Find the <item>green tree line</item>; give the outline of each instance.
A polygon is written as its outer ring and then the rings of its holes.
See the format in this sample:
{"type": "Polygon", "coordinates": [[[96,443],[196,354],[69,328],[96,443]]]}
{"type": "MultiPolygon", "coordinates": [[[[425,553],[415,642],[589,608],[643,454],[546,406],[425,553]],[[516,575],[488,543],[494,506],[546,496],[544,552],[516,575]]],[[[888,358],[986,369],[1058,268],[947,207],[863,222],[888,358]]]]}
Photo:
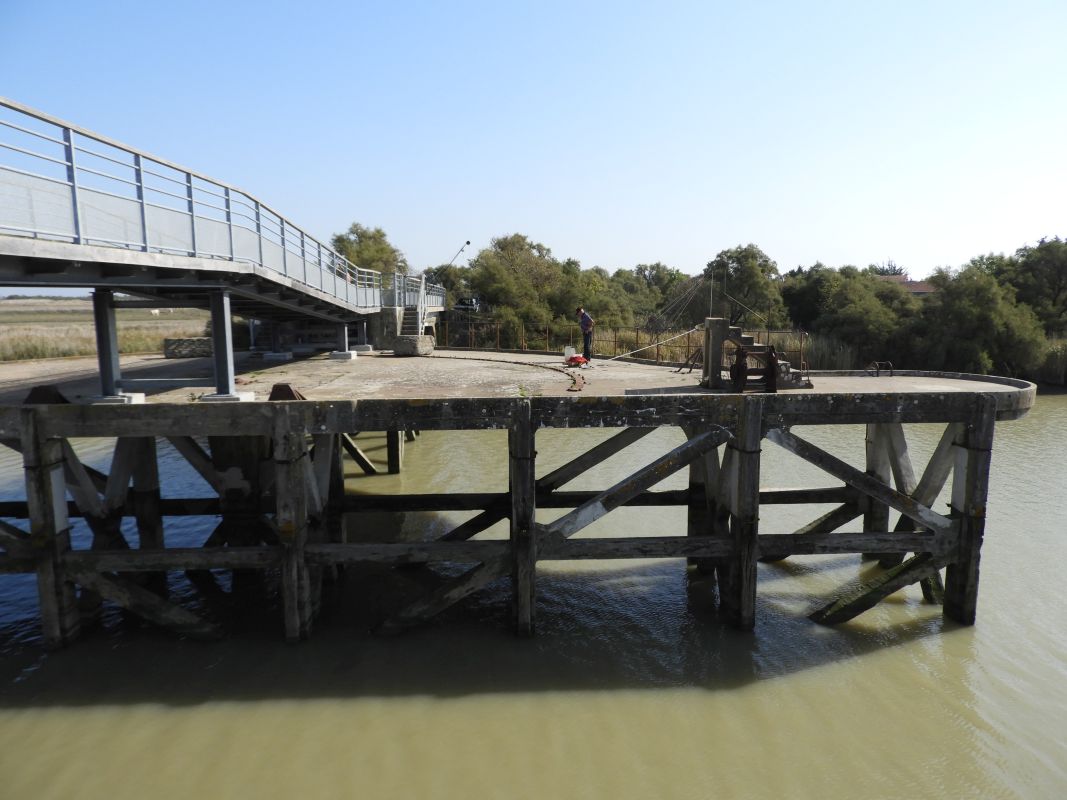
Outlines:
{"type": "MultiPolygon", "coordinates": [[[[1014,254],[984,254],[955,269],[941,268],[925,280],[934,291],[919,297],[886,276],[904,275],[904,268],[895,264],[829,267],[821,263],[780,272],[777,263],[753,243],[720,251],[696,277],[659,262],[609,270],[600,266],[585,268],[574,258],[557,258],[547,246],[518,233],[494,239],[464,264],[444,264],[424,270],[428,280],[446,287],[449,304],[475,297],[483,309],[482,318],[500,323],[507,346],[517,344],[519,325],[570,324],[576,307],[582,304],[602,326],[639,327],[651,330],[683,330],[701,323],[707,315],[721,316],[746,329],[797,329],[849,351],[855,369],[874,360],[891,360],[896,368],[940,370],[1033,377],[1052,360],[1066,362],[1045,379],[1061,383],[1067,362],[1067,243],[1057,237],[1018,249],[1014,254]]],[[[408,263],[380,228],[368,229],[356,223],[333,239],[336,248],[358,265],[387,272],[408,272],[408,263]]]]}

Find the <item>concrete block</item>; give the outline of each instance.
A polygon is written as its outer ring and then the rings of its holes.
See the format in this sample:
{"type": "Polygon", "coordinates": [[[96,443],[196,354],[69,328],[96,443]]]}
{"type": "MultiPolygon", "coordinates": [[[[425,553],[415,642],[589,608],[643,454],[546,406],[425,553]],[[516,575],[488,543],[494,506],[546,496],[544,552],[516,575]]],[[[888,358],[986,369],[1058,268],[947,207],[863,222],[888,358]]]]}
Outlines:
{"type": "Polygon", "coordinates": [[[353,360],[357,357],[357,353],[351,350],[346,351],[334,351],[330,353],[329,358],[332,360],[353,360]]]}
{"type": "Polygon", "coordinates": [[[133,404],[145,404],[145,393],[121,393],[117,395],[101,396],[93,396],[88,398],[88,403],[93,405],[100,404],[114,404],[118,405],[133,404]]]}
{"type": "Polygon", "coordinates": [[[374,352],[374,346],[370,344],[358,344],[351,347],[350,349],[358,353],[367,352],[374,352]]]}
{"type": "Polygon", "coordinates": [[[269,361],[282,362],[291,361],[293,358],[293,352],[267,352],[262,355],[264,361],[269,361]]]}
{"type": "Polygon", "coordinates": [[[394,354],[401,356],[427,356],[433,353],[434,347],[434,337],[425,335],[403,335],[396,337],[393,348],[394,354]]]}

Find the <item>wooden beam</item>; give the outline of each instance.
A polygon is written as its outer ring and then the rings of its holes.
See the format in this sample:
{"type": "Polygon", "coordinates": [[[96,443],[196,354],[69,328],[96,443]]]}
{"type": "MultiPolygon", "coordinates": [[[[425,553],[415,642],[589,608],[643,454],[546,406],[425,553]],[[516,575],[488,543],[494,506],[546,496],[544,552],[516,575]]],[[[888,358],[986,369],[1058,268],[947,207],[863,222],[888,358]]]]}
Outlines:
{"type": "Polygon", "coordinates": [[[821,555],[858,553],[867,552],[864,548],[877,549],[881,552],[897,553],[926,552],[937,550],[937,544],[933,535],[927,532],[917,532],[901,534],[892,532],[817,532],[782,534],[760,534],[758,538],[761,552],[766,551],[791,555],[821,555]]]}
{"type": "Polygon", "coordinates": [[[847,621],[874,606],[881,600],[906,586],[919,581],[937,571],[945,565],[946,556],[936,556],[931,553],[921,553],[886,571],[848,595],[839,599],[810,615],[810,619],[821,624],[832,625],[847,621]]]}
{"type": "Polygon", "coordinates": [[[31,544],[30,534],[0,519],[0,546],[8,553],[9,557],[18,559],[27,558],[32,558],[34,554],[31,544]]]}
{"type": "Polygon", "coordinates": [[[306,469],[308,454],[305,434],[291,417],[289,411],[290,403],[275,404],[274,436],[275,486],[276,501],[275,522],[283,551],[281,579],[286,640],[293,642],[305,639],[310,635],[312,611],[310,580],[304,555],[308,534],[308,483],[306,469]]]}
{"type": "Polygon", "coordinates": [[[209,456],[191,436],[171,436],[166,438],[170,443],[221,498],[230,487],[228,482],[215,469],[209,456]]]}
{"type": "Polygon", "coordinates": [[[127,579],[117,576],[86,571],[73,573],[73,578],[77,583],[127,610],[177,634],[199,639],[220,639],[223,633],[218,627],[180,606],[166,600],[127,579]]]}
{"type": "Polygon", "coordinates": [[[836,477],[865,494],[897,510],[937,533],[951,534],[954,526],[950,520],[872,477],[863,473],[834,456],[782,429],[771,429],[767,434],[768,439],[836,477]]]}
{"type": "Polygon", "coordinates": [[[631,537],[603,537],[566,539],[545,547],[538,555],[539,559],[552,560],[652,558],[712,558],[721,559],[734,555],[733,543],[723,538],[707,536],[635,536],[631,537]]]}
{"type": "Polygon", "coordinates": [[[307,563],[322,566],[336,564],[382,563],[395,565],[437,562],[468,563],[478,563],[497,558],[509,557],[511,544],[508,540],[483,540],[445,543],[438,540],[423,542],[357,543],[309,543],[305,549],[307,563]]]}
{"type": "Polygon", "coordinates": [[[366,475],[374,475],[378,473],[377,469],[370,460],[355,443],[352,436],[346,433],[340,434],[342,446],[349,455],[363,471],[366,475]]]}
{"type": "Polygon", "coordinates": [[[38,410],[30,407],[19,408],[20,445],[23,457],[31,541],[37,552],[37,580],[44,646],[49,650],[63,647],[77,637],[81,626],[74,586],[62,569],[60,559],[70,548],[70,527],[65,500],[64,457],[63,443],[57,439],[43,438],[38,423],[38,410]]]}
{"type": "MultiPolygon", "coordinates": [[[[846,503],[826,513],[804,526],[796,530],[791,536],[795,537],[831,533],[863,513],[855,503],[846,503]]],[[[794,552],[785,550],[777,551],[772,549],[771,541],[761,536],[760,561],[767,563],[781,560],[794,552]]]]}
{"type": "Polygon", "coordinates": [[[509,574],[511,570],[512,559],[509,553],[485,561],[444,584],[436,590],[408,605],[386,620],[378,629],[383,633],[395,633],[427,620],[473,593],[483,588],[493,581],[509,574]]]}
{"type": "Polygon", "coordinates": [[[946,571],[943,609],[946,617],[964,625],[973,625],[976,615],[980,554],[984,533],[989,476],[996,408],[995,397],[983,394],[978,400],[972,419],[960,432],[956,441],[956,461],[953,473],[952,496],[952,512],[959,525],[958,544],[946,571]]]}
{"type": "MultiPolygon", "coordinates": [[[[865,448],[866,474],[880,483],[888,486],[892,475],[886,426],[882,424],[866,424],[865,448]]],[[[889,505],[867,494],[858,499],[863,512],[863,530],[874,532],[887,532],[889,525],[889,505]]],[[[884,554],[876,553],[864,553],[863,559],[879,559],[884,554]]]]}
{"type": "Polygon", "coordinates": [[[513,610],[517,635],[532,636],[535,626],[537,537],[535,526],[536,494],[535,471],[535,432],[532,426],[530,403],[526,401],[518,406],[513,427],[509,431],[509,469],[511,504],[510,533],[512,563],[511,570],[513,589],[513,610]]]}
{"type": "Polygon", "coordinates": [[[64,470],[67,484],[67,488],[79,509],[87,516],[101,518],[106,515],[104,506],[94,484],[73,448],[67,440],[63,438],[61,445],[64,456],[64,470]]]}
{"type": "Polygon", "coordinates": [[[732,475],[728,483],[731,491],[729,528],[734,554],[721,571],[726,580],[720,580],[720,606],[732,626],[740,630],[753,630],[755,623],[755,610],[758,546],[760,445],[763,434],[763,397],[746,397],[735,435],[727,446],[728,451],[732,451],[731,468],[732,475]]]}
{"type": "Polygon", "coordinates": [[[552,492],[569,482],[578,476],[601,463],[652,432],[655,428],[624,428],[619,433],[587,450],[572,460],[537,480],[537,492],[552,492]]]}
{"type": "Polygon", "coordinates": [[[731,434],[726,429],[716,429],[700,435],[686,442],[617,484],[602,492],[570,513],[543,527],[546,541],[568,538],[653,485],[661,481],[692,461],[730,438],[731,434]]]}
{"type": "Polygon", "coordinates": [[[137,465],[138,448],[141,438],[121,437],[116,440],[109,473],[103,494],[103,507],[106,514],[114,513],[122,508],[127,498],[127,493],[131,478],[137,465]]]}
{"type": "Polygon", "coordinates": [[[404,449],[404,441],[400,430],[395,428],[386,431],[387,459],[387,470],[389,474],[399,474],[402,468],[404,449]]]}
{"type": "Polygon", "coordinates": [[[275,547],[220,547],[171,548],[163,550],[95,551],[78,550],[65,553],[62,559],[63,567],[73,572],[145,572],[278,567],[282,560],[281,548],[275,547]]]}

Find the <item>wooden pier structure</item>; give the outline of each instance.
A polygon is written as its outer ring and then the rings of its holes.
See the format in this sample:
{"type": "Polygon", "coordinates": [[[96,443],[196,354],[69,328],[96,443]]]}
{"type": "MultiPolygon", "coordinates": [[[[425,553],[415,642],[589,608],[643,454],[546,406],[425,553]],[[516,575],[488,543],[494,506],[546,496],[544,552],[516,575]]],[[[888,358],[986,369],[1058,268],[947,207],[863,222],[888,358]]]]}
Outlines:
{"type": "Polygon", "coordinates": [[[77,638],[86,598],[102,598],[179,635],[211,638],[225,633],[217,623],[168,598],[163,573],[184,570],[197,586],[215,582],[209,570],[260,571],[280,583],[284,636],[293,642],[309,636],[328,581],[344,566],[368,561],[394,565],[448,562],[466,567],[390,615],[381,628],[396,631],[422,622],[500,578],[510,577],[515,630],[529,636],[536,627],[538,561],[566,559],[678,558],[711,575],[723,620],[744,631],[756,625],[757,563],[804,554],[863,554],[880,559],[884,570],[865,586],[831,597],[811,618],[828,625],[847,621],[904,586],[921,582],[926,600],[943,604],[944,616],[963,624],[974,623],[994,422],[1022,417],[1034,402],[1035,386],[1024,381],[975,376],[899,372],[891,378],[855,373],[812,374],[817,390],[743,395],[709,392],[557,397],[291,400],[220,404],[74,405],[39,395],[23,406],[0,406],[0,443],[21,453],[26,499],[0,503],[0,572],[36,574],[45,647],[62,647],[77,638]],[[510,486],[507,492],[345,495],[343,460],[355,431],[388,431],[399,449],[407,431],[506,429],[510,486]],[[343,515],[374,510],[459,510],[478,512],[435,540],[346,542],[343,515]],[[662,425],[683,429],[687,441],[602,491],[564,491],[567,483],[662,425]],[[593,522],[627,505],[685,506],[688,526],[672,534],[584,539],[579,533],[593,522]],[[761,448],[783,447],[834,478],[830,488],[760,489],[761,448]],[[536,438],[544,428],[611,428],[618,432],[546,474],[537,474],[536,438]],[[161,498],[156,441],[166,439],[213,490],[210,498],[161,498]],[[795,426],[865,425],[866,465],[859,469],[797,435],[795,426]],[[835,507],[797,530],[765,531],[759,525],[761,505],[830,503],[835,507]],[[165,519],[190,514],[219,520],[202,547],[168,548],[165,519]],[[939,423],[944,431],[929,463],[919,470],[909,455],[905,427],[913,423],[939,423]],[[80,462],[72,439],[113,438],[115,452],[107,475],[80,462]],[[90,549],[71,549],[71,518],[83,516],[93,533],[90,549]],[[687,469],[688,489],[651,491],[665,476],[687,469]],[[505,518],[511,522],[508,538],[474,538],[505,518]],[[120,529],[124,516],[137,520],[138,546],[133,548],[120,529]],[[951,480],[951,511],[942,515],[931,506],[951,480]],[[537,521],[538,508],[570,509],[549,524],[537,521]],[[890,510],[900,512],[899,522],[889,530],[890,510]]]}

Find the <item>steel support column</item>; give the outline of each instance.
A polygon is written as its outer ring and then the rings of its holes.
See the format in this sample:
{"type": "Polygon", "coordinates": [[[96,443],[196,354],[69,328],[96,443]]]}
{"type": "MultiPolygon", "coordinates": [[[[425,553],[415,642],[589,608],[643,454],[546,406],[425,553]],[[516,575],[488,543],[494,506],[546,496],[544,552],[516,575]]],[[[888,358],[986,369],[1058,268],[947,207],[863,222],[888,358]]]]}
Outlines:
{"type": "Polygon", "coordinates": [[[217,395],[234,395],[236,390],[232,334],[230,320],[230,296],[228,290],[220,290],[212,293],[210,299],[214,369],[217,395]]]}
{"type": "Polygon", "coordinates": [[[113,303],[113,292],[108,289],[95,289],[92,296],[97,351],[101,385],[101,394],[106,397],[112,397],[118,395],[117,383],[121,377],[115,311],[113,303]]]}
{"type": "Polygon", "coordinates": [[[348,326],[346,323],[342,323],[337,326],[337,332],[338,336],[337,343],[337,350],[340,352],[347,352],[349,349],[349,343],[348,326]]]}

